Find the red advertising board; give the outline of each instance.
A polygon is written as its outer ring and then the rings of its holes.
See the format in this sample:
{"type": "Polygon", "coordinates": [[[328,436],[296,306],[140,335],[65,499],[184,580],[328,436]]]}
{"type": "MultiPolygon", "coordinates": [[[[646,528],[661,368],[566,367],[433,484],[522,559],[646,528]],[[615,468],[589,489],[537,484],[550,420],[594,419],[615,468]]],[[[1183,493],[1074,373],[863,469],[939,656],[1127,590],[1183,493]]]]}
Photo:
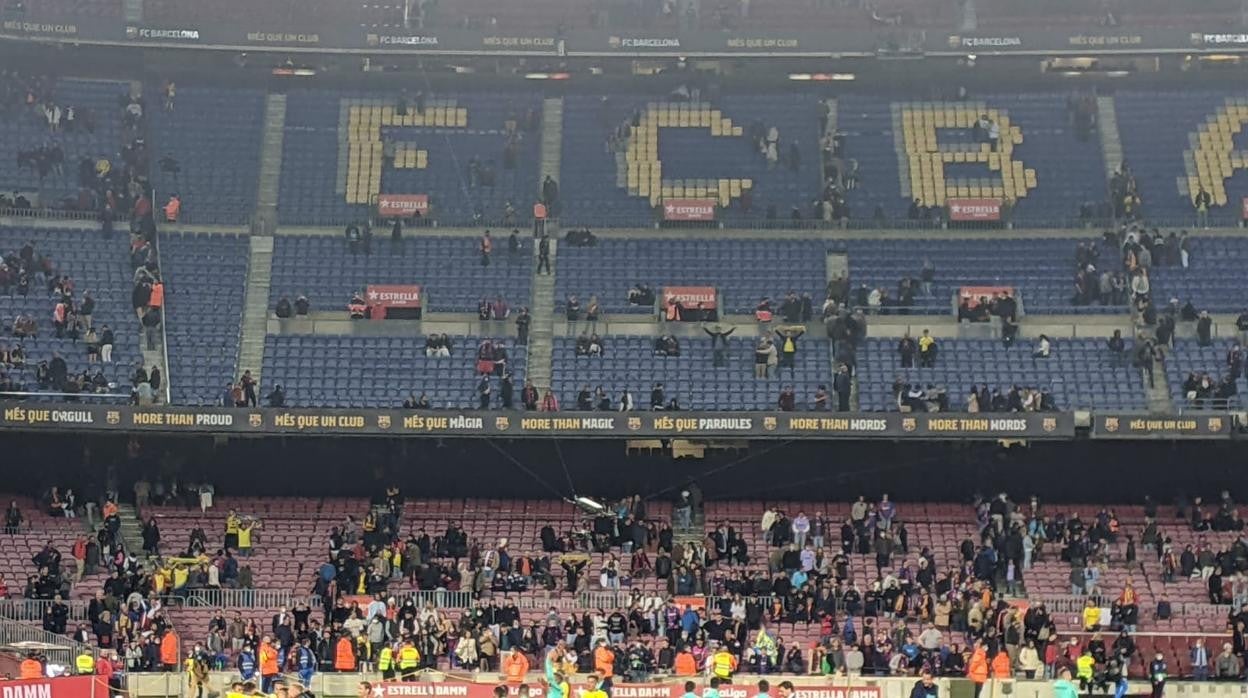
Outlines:
{"type": "Polygon", "coordinates": [[[1016,294],[1014,287],[998,286],[964,286],[959,288],[959,301],[964,300],[969,300],[969,307],[973,308],[977,306],[981,298],[985,298],[992,299],[1003,293],[1007,296],[1012,297],[1016,294]]]}
{"type": "Polygon", "coordinates": [[[717,310],[717,295],[715,287],[703,286],[692,287],[680,286],[666,286],[663,290],[663,307],[678,301],[682,307],[689,309],[701,308],[707,310],[717,310]]]}
{"type": "Polygon", "coordinates": [[[102,678],[94,676],[70,676],[54,678],[13,680],[0,682],[0,698],[107,698],[110,694],[108,685],[102,678]]]}
{"type": "Polygon", "coordinates": [[[423,299],[421,285],[370,285],[366,287],[365,300],[371,310],[370,317],[374,319],[385,319],[389,311],[396,309],[407,310],[417,310],[421,308],[423,299]]]}
{"type": "Polygon", "coordinates": [[[676,198],[663,200],[664,220],[669,221],[713,221],[715,218],[716,200],[711,198],[676,198]]]}
{"type": "Polygon", "coordinates": [[[426,216],[429,208],[428,196],[424,194],[380,194],[377,201],[377,214],[382,217],[392,217],[407,218],[417,216],[426,216]]]}
{"type": "Polygon", "coordinates": [[[1244,197],[1241,201],[1241,213],[1242,219],[1248,221],[1248,197],[1244,197]]]}
{"type": "MultiPolygon", "coordinates": [[[[447,682],[438,683],[404,683],[390,682],[373,685],[373,698],[492,698],[495,684],[458,682],[447,682]]],[[[612,698],[681,698],[684,694],[683,681],[668,683],[633,684],[615,683],[612,689],[612,698]]],[[[796,698],[882,698],[882,689],[878,686],[799,686],[794,691],[796,698]]],[[[755,685],[720,685],[719,692],[721,698],[751,698],[759,693],[755,685]]],[[[534,681],[529,686],[528,696],[520,696],[517,686],[507,686],[510,698],[544,698],[544,687],[534,681]]]]}
{"type": "Polygon", "coordinates": [[[947,202],[950,221],[1001,221],[1002,202],[998,199],[980,198],[949,198],[947,202]]]}

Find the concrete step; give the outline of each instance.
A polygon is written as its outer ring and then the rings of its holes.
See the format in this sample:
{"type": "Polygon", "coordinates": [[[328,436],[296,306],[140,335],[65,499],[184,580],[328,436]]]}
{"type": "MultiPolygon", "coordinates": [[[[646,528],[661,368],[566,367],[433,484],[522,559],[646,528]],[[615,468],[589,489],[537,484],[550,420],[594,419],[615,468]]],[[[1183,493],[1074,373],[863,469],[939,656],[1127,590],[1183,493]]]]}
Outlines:
{"type": "Polygon", "coordinates": [[[271,236],[252,235],[249,239],[249,266],[244,305],[244,314],[240,344],[239,371],[250,370],[258,383],[262,380],[263,362],[269,310],[268,305],[269,298],[274,240],[271,236]]]}

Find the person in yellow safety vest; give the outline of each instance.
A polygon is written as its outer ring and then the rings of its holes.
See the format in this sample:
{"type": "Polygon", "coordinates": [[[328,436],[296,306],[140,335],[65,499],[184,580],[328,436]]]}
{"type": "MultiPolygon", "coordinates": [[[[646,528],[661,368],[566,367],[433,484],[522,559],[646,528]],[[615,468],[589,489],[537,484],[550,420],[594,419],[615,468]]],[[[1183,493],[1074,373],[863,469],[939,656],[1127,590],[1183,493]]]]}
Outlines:
{"type": "Polygon", "coordinates": [[[394,653],[392,647],[388,644],[383,646],[379,653],[378,660],[378,669],[382,674],[384,681],[393,681],[395,677],[395,662],[394,653]]]}
{"type": "Polygon", "coordinates": [[[1076,676],[1083,691],[1090,691],[1093,686],[1096,660],[1086,648],[1085,650],[1076,661],[1076,676]]]}
{"type": "Polygon", "coordinates": [[[420,653],[414,646],[411,640],[406,640],[399,653],[398,664],[399,669],[403,681],[410,682],[416,681],[420,660],[420,653]]]}
{"type": "Polygon", "coordinates": [[[737,667],[737,659],[726,649],[721,646],[712,657],[712,670],[713,676],[725,680],[731,679],[733,673],[737,667]]]}
{"type": "Polygon", "coordinates": [[[75,658],[75,667],[77,675],[90,675],[95,673],[95,658],[88,652],[84,651],[75,658]]]}

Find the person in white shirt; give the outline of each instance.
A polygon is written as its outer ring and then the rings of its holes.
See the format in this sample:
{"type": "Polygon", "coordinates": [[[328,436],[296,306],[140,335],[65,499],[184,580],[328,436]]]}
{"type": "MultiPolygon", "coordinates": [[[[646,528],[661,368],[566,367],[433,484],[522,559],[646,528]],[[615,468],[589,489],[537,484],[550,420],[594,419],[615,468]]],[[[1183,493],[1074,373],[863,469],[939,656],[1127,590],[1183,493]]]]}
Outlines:
{"type": "Polygon", "coordinates": [[[1046,335],[1041,334],[1040,337],[1032,354],[1033,358],[1049,358],[1051,349],[1051,344],[1046,335]]]}
{"type": "Polygon", "coordinates": [[[793,535],[793,539],[799,550],[805,548],[806,539],[810,529],[810,523],[804,512],[799,511],[797,515],[792,521],[791,528],[793,535]]]}

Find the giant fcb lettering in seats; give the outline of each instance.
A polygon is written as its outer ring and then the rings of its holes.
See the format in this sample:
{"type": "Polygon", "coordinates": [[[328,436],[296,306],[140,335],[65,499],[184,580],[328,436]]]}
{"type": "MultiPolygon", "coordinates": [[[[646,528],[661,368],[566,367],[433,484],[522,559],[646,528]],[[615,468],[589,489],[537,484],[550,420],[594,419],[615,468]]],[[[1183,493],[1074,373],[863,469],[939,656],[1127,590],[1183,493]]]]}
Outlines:
{"type": "Polygon", "coordinates": [[[0,682],[0,698],[107,698],[110,694],[108,684],[99,677],[93,676],[68,676],[55,678],[15,680],[0,682]]]}
{"type": "MultiPolygon", "coordinates": [[[[441,696],[460,698],[492,698],[496,684],[457,682],[411,683],[390,682],[374,684],[372,691],[373,698],[435,698],[441,696]]],[[[612,698],[681,698],[684,694],[683,683],[678,681],[670,683],[653,683],[641,684],[615,683],[612,688],[612,698]]],[[[882,689],[878,686],[797,686],[794,693],[799,698],[882,698],[882,689]]],[[[721,698],[748,698],[757,694],[757,687],[746,685],[724,685],[719,688],[721,698]]],[[[530,684],[527,695],[521,696],[517,686],[507,686],[509,698],[545,698],[545,688],[538,684],[530,684]]]]}
{"type": "Polygon", "coordinates": [[[410,218],[418,215],[423,217],[428,214],[429,206],[428,196],[424,194],[379,194],[377,202],[377,211],[379,216],[386,217],[410,218]]]}
{"type": "Polygon", "coordinates": [[[957,222],[980,221],[1001,221],[1002,202],[998,199],[982,198],[948,198],[947,203],[949,214],[949,220],[957,222]]]}
{"type": "Polygon", "coordinates": [[[663,205],[664,221],[711,221],[715,220],[716,201],[711,198],[674,198],[664,200],[663,205]]]}

